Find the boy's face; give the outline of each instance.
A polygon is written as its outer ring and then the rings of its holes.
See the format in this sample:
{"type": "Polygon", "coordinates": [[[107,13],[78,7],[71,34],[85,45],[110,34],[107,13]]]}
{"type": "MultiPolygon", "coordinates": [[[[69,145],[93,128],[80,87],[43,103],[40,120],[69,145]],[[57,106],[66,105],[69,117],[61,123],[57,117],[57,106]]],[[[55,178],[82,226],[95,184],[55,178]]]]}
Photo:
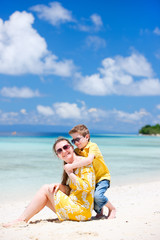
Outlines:
{"type": "Polygon", "coordinates": [[[77,133],[75,133],[71,134],[71,135],[74,141],[74,144],[78,147],[76,148],[82,149],[86,147],[88,143],[89,139],[89,135],[87,134],[84,138],[81,134],[77,133]]]}

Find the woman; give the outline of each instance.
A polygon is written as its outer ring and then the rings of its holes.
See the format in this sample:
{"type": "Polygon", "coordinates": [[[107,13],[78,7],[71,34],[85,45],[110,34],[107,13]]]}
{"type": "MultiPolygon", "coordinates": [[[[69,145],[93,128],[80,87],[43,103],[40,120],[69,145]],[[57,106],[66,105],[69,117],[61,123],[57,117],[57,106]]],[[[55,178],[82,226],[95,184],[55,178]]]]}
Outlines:
{"type": "MultiPolygon", "coordinates": [[[[95,178],[94,171],[92,165],[88,165],[88,166],[76,169],[74,172],[72,171],[63,174],[62,184],[51,184],[42,186],[40,190],[36,194],[31,202],[20,217],[14,221],[3,226],[8,227],[14,225],[26,223],[36,214],[42,210],[45,206],[49,207],[52,211],[56,213],[60,221],[61,220],[73,220],[77,221],[84,220],[90,220],[92,213],[94,196],[95,178]],[[69,188],[67,185],[67,180],[69,184],[69,188]]],[[[78,161],[80,161],[82,157],[77,156],[74,152],[73,146],[71,144],[67,139],[63,138],[59,138],[54,144],[53,149],[58,157],[66,163],[72,163],[78,161]]]]}

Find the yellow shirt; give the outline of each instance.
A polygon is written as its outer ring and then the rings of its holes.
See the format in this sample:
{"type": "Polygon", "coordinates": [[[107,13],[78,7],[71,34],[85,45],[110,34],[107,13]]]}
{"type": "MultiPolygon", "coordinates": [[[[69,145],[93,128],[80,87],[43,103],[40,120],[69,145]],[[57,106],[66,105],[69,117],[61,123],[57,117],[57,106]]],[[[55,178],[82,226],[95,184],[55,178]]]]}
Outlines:
{"type": "Polygon", "coordinates": [[[110,181],[111,177],[110,178],[110,173],[105,163],[102,155],[99,148],[98,147],[96,143],[92,143],[91,140],[83,150],[81,150],[77,148],[76,147],[75,152],[79,155],[84,157],[88,157],[89,154],[94,154],[93,167],[94,167],[96,179],[96,183],[97,183],[105,179],[110,181]]]}

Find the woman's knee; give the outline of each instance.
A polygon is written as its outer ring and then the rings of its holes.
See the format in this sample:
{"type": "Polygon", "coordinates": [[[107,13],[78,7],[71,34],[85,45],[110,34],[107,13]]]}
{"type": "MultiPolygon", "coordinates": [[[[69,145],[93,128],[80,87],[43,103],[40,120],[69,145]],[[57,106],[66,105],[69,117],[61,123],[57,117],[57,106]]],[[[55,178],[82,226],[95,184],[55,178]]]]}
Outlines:
{"type": "Polygon", "coordinates": [[[43,187],[40,188],[40,191],[45,192],[45,193],[48,192],[49,188],[49,184],[45,184],[41,186],[43,187]]]}

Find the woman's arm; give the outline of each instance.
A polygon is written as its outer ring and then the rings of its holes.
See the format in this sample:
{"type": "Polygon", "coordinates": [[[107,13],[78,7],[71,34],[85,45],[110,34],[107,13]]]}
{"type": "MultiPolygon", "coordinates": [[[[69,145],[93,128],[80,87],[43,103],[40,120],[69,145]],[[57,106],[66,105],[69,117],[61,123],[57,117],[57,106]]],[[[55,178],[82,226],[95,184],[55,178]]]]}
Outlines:
{"type": "Polygon", "coordinates": [[[69,196],[70,192],[70,187],[67,185],[62,185],[61,183],[59,190],[60,190],[64,193],[69,196]]]}
{"type": "Polygon", "coordinates": [[[55,184],[54,189],[55,193],[57,193],[58,189],[59,190],[66,194],[67,195],[71,194],[70,193],[70,187],[67,185],[59,184],[55,184]]]}
{"type": "Polygon", "coordinates": [[[83,167],[85,168],[81,169],[81,175],[80,177],[73,173],[74,172],[69,173],[69,175],[68,175],[70,179],[71,179],[75,186],[75,189],[78,190],[82,191],[82,190],[87,192],[92,191],[90,190],[94,187],[92,186],[95,185],[95,181],[93,181],[93,178],[95,178],[93,167],[83,167]]]}

